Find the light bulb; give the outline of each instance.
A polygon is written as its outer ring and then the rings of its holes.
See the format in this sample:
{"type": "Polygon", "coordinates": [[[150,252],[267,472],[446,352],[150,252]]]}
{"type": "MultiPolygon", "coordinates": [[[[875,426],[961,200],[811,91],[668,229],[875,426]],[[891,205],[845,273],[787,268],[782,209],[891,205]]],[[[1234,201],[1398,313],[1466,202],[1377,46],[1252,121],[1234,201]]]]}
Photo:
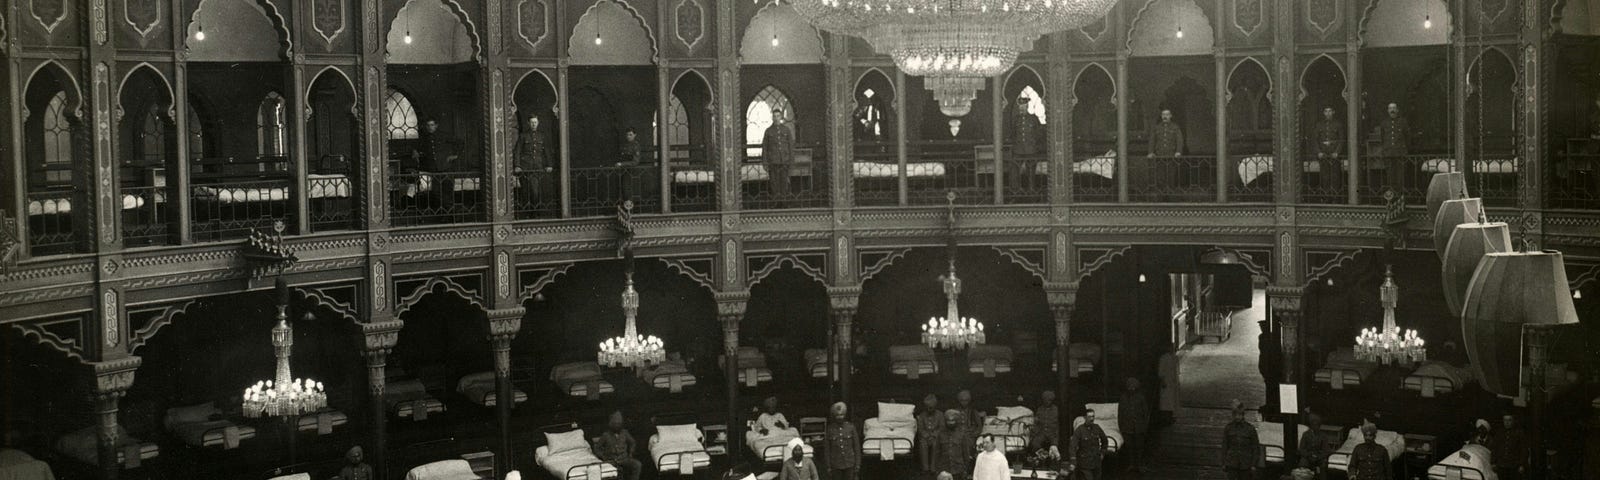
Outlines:
{"type": "Polygon", "coordinates": [[[596,34],[595,38],[594,39],[594,44],[597,45],[601,45],[603,44],[603,40],[599,34],[596,34]]]}
{"type": "Polygon", "coordinates": [[[1334,280],[1331,278],[1330,278],[1326,280],[1326,285],[1332,287],[1330,286],[1334,286],[1334,280]]]}
{"type": "Polygon", "coordinates": [[[1180,38],[1180,39],[1184,37],[1184,35],[1183,31],[1181,27],[1179,27],[1176,32],[1176,38],[1180,38]]]}
{"type": "Polygon", "coordinates": [[[771,41],[771,45],[775,47],[779,46],[780,42],[779,38],[775,33],[772,37],[771,41]]]}
{"type": "Polygon", "coordinates": [[[1431,29],[1432,25],[1431,19],[1431,15],[1425,15],[1425,19],[1423,23],[1424,28],[1427,29],[1431,29]]]}
{"type": "Polygon", "coordinates": [[[1582,299],[1581,290],[1574,290],[1572,296],[1573,299],[1582,299]]]}
{"type": "Polygon", "coordinates": [[[1144,274],[1140,274],[1138,278],[1138,282],[1140,283],[1144,283],[1148,280],[1144,274]]]}
{"type": "Polygon", "coordinates": [[[404,36],[403,39],[403,43],[408,45],[412,43],[413,41],[412,37],[409,31],[407,31],[404,36]]]}
{"type": "Polygon", "coordinates": [[[197,28],[197,31],[194,36],[197,41],[205,41],[206,35],[203,29],[203,25],[197,28]]]}

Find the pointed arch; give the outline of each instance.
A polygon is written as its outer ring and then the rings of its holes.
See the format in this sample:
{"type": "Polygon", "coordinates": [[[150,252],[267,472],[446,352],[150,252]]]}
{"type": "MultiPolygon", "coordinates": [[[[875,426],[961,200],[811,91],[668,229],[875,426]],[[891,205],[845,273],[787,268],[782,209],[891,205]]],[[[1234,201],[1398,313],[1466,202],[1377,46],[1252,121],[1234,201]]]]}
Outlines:
{"type": "Polygon", "coordinates": [[[660,54],[657,42],[649,21],[633,7],[623,0],[595,0],[578,19],[567,44],[570,65],[652,65],[660,54]],[[598,44],[591,42],[587,34],[610,42],[598,44]]]}
{"type": "Polygon", "coordinates": [[[775,122],[771,110],[778,110],[783,117],[792,123],[794,116],[793,106],[788,96],[775,86],[770,84],[765,86],[753,97],[748,101],[745,107],[745,132],[746,156],[760,156],[762,143],[767,129],[775,122]]]}
{"type": "Polygon", "coordinates": [[[1092,70],[1097,70],[1107,81],[1110,85],[1112,89],[1110,99],[1114,102],[1118,95],[1116,82],[1114,76],[1099,62],[1089,62],[1073,77],[1073,96],[1076,100],[1076,91],[1079,85],[1088,78],[1086,76],[1092,70]]]}
{"type": "Polygon", "coordinates": [[[287,132],[286,127],[289,116],[287,101],[277,91],[269,91],[260,102],[257,111],[258,152],[261,156],[280,156],[287,155],[287,132]]]}
{"type": "Polygon", "coordinates": [[[486,312],[489,310],[483,299],[470,290],[448,277],[441,276],[429,277],[426,282],[419,286],[409,294],[397,300],[394,312],[394,318],[401,319],[402,315],[421,302],[423,298],[435,293],[450,294],[454,295],[486,312]]]}
{"type": "Polygon", "coordinates": [[[881,77],[885,83],[891,90],[885,98],[890,99],[891,103],[895,97],[892,89],[896,88],[891,76],[877,67],[869,67],[857,76],[853,84],[855,92],[860,93],[862,83],[867,81],[869,76],[875,74],[881,77]]]}
{"type": "Polygon", "coordinates": [[[202,0],[190,16],[184,41],[186,47],[191,53],[190,61],[269,61],[286,60],[292,58],[292,39],[287,22],[281,10],[270,0],[202,0]],[[270,53],[258,43],[257,34],[263,34],[258,23],[255,31],[246,31],[224,36],[213,36],[205,40],[196,39],[195,35],[207,22],[214,25],[222,23],[218,18],[238,18],[246,16],[236,14],[231,10],[225,10],[221,13],[213,13],[205,7],[209,5],[219,9],[240,8],[247,6],[267,22],[266,28],[275,38],[270,53]],[[213,20],[209,22],[202,19],[202,13],[213,20]]]}
{"type": "Polygon", "coordinates": [[[514,92],[523,88],[525,83],[532,77],[536,76],[543,81],[544,85],[553,93],[557,90],[554,82],[542,71],[538,69],[531,69],[522,74],[516,81],[511,91],[514,92]]]}
{"type": "Polygon", "coordinates": [[[389,55],[389,64],[457,64],[477,61],[483,57],[481,42],[474,23],[468,14],[456,0],[407,0],[390,22],[385,39],[385,50],[389,55]],[[419,38],[407,43],[405,38],[414,34],[419,38]]]}
{"type": "Polygon", "coordinates": [[[1047,109],[1044,103],[1045,86],[1042,75],[1028,65],[1019,64],[1007,74],[1003,87],[1004,96],[1002,100],[1008,116],[1020,103],[1019,98],[1025,97],[1029,99],[1028,112],[1036,117],[1041,124],[1048,124],[1047,109]]]}
{"type": "Polygon", "coordinates": [[[62,90],[66,92],[70,115],[75,118],[82,118],[82,109],[84,102],[81,87],[76,77],[63,65],[54,59],[43,61],[29,73],[28,78],[21,91],[26,95],[40,73],[46,71],[47,68],[53,70],[52,74],[62,85],[62,90]],[[69,84],[71,88],[66,88],[69,84]]]}
{"type": "Polygon", "coordinates": [[[701,85],[705,87],[708,92],[714,93],[711,83],[698,71],[694,69],[687,69],[675,76],[670,84],[669,91],[675,91],[681,82],[691,75],[697,78],[701,85]]]}
{"type": "Polygon", "coordinates": [[[821,32],[798,14],[792,5],[776,2],[768,2],[752,17],[741,36],[739,52],[742,64],[821,64],[826,51],[821,32]]]}
{"type": "Polygon", "coordinates": [[[311,76],[309,82],[307,82],[306,98],[310,98],[313,90],[324,75],[331,71],[335,75],[344,81],[344,84],[353,96],[356,91],[353,81],[349,78],[343,70],[336,66],[330,65],[324,67],[311,76]]]}
{"type": "Polygon", "coordinates": [[[155,79],[159,80],[161,86],[164,87],[167,94],[168,104],[167,114],[171,117],[175,118],[175,92],[170,82],[161,72],[148,62],[140,62],[125,73],[119,83],[117,92],[119,115],[125,113],[124,106],[120,100],[124,91],[128,85],[128,81],[132,78],[134,74],[142,70],[146,70],[153,74],[155,79]]]}
{"type": "Polygon", "coordinates": [[[1229,70],[1227,77],[1227,84],[1231,85],[1234,81],[1235,75],[1241,67],[1248,63],[1254,64],[1257,69],[1266,77],[1267,81],[1266,85],[1267,87],[1266,94],[1270,96],[1276,87],[1272,82],[1272,78],[1265,66],[1255,57],[1245,57],[1233,65],[1229,70]]]}
{"type": "Polygon", "coordinates": [[[419,133],[418,114],[407,94],[391,86],[386,89],[382,112],[385,122],[382,132],[385,140],[391,141],[398,140],[412,140],[417,138],[419,133]]]}
{"type": "Polygon", "coordinates": [[[1038,93],[1041,95],[1045,94],[1043,80],[1043,76],[1035,69],[1028,65],[1019,63],[1007,74],[1005,84],[1009,85],[1017,76],[1025,71],[1030,74],[1038,83],[1040,87],[1038,93]]]}
{"type": "Polygon", "coordinates": [[[1304,66],[1301,70],[1298,81],[1300,89],[1298,99],[1302,101],[1309,96],[1309,90],[1306,86],[1313,68],[1320,62],[1325,62],[1333,67],[1338,74],[1342,86],[1340,91],[1341,96],[1348,96],[1349,88],[1348,76],[1342,64],[1329,54],[1323,53],[1316,56],[1304,66]]]}

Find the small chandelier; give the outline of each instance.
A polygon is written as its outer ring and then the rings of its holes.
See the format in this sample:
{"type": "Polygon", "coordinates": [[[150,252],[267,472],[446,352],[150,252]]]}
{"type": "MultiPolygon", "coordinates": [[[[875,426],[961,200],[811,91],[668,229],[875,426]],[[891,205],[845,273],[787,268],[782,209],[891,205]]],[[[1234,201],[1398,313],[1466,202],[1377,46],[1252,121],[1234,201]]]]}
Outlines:
{"type": "Polygon", "coordinates": [[[637,332],[636,317],[639,306],[639,297],[633,286],[632,253],[630,249],[627,253],[628,263],[625,288],[621,295],[621,301],[625,316],[625,329],[622,336],[610,338],[600,343],[598,353],[598,363],[610,367],[638,368],[659,363],[665,359],[664,343],[658,337],[641,335],[637,332]]]}
{"type": "Polygon", "coordinates": [[[1383,325],[1380,330],[1371,327],[1363,329],[1357,338],[1353,349],[1356,359],[1384,364],[1420,362],[1426,360],[1426,350],[1424,341],[1414,329],[1401,330],[1396,324],[1395,309],[1398,299],[1398,287],[1392,279],[1392,268],[1386,264],[1385,280],[1380,289],[1380,299],[1384,307],[1383,325]]]}
{"type": "Polygon", "coordinates": [[[960,117],[970,112],[972,101],[986,78],[997,76],[1009,70],[1019,54],[1032,49],[1035,41],[1045,34],[1081,27],[1105,16],[1116,2],[1110,0],[792,0],[797,12],[818,28],[834,33],[862,37],[880,53],[890,55],[901,70],[910,75],[926,77],[926,87],[931,90],[945,116],[960,117]]]}
{"type": "Polygon", "coordinates": [[[293,330],[287,319],[287,285],[281,277],[274,282],[280,298],[277,316],[278,323],[272,330],[272,338],[276,359],[276,372],[273,380],[260,381],[245,390],[243,396],[243,414],[249,418],[270,417],[290,417],[303,415],[321,410],[327,406],[327,397],[322,383],[309,379],[292,378],[290,371],[290,356],[293,343],[293,330]]]}
{"type": "Polygon", "coordinates": [[[922,341],[931,348],[965,349],[970,346],[982,344],[986,341],[983,324],[974,318],[960,316],[957,300],[961,292],[962,281],[957,277],[955,259],[957,253],[954,227],[955,219],[954,208],[955,192],[947,192],[948,210],[947,219],[950,230],[948,244],[948,273],[939,277],[946,297],[946,316],[931,318],[922,327],[922,341]]]}

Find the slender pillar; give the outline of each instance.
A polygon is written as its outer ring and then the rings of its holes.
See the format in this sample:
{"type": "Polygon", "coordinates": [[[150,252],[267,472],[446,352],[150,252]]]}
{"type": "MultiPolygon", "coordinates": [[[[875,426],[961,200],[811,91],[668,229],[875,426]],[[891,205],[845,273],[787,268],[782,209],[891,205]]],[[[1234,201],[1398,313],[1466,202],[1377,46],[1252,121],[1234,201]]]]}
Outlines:
{"type": "MultiPolygon", "coordinates": [[[[562,218],[568,218],[572,217],[571,204],[572,200],[571,179],[571,153],[570,133],[571,129],[568,98],[569,86],[569,60],[564,57],[558,60],[557,75],[557,109],[559,165],[560,205],[562,218]]],[[[557,9],[558,13],[566,9],[557,9]]],[[[557,35],[559,41],[562,35],[557,35]]]]}
{"type": "MultiPolygon", "coordinates": [[[[998,205],[1004,204],[1003,193],[1005,186],[1004,141],[1006,134],[1011,133],[1006,129],[1004,111],[1007,100],[1004,95],[1006,74],[1000,74],[990,79],[991,85],[991,124],[992,139],[991,146],[994,152],[993,165],[994,177],[992,181],[993,191],[993,204],[998,205]]],[[[976,164],[973,169],[979,170],[976,164]]]]}
{"type": "Polygon", "coordinates": [[[1546,377],[1549,360],[1549,349],[1552,338],[1556,332],[1553,325],[1524,325],[1523,337],[1529,352],[1529,367],[1531,379],[1528,389],[1528,402],[1530,413],[1530,418],[1525,429],[1529,433],[1528,452],[1517,452],[1529,456],[1528,468],[1529,479],[1540,480],[1547,478],[1545,449],[1546,403],[1546,377]]]}
{"type": "Polygon", "coordinates": [[[1053,358],[1056,365],[1057,395],[1061,406],[1060,410],[1061,416],[1057,419],[1042,419],[1042,421],[1058,421],[1062,427],[1062,431],[1070,431],[1070,417],[1077,406],[1076,399],[1071,397],[1070,386],[1071,367],[1069,361],[1069,346],[1071,342],[1071,320],[1075,312],[1077,283],[1064,284],[1047,284],[1046,295],[1055,328],[1055,349],[1053,358]]]}
{"type": "MultiPolygon", "coordinates": [[[[1297,355],[1299,343],[1299,325],[1302,317],[1300,288],[1290,288],[1270,287],[1267,292],[1271,317],[1278,326],[1283,366],[1283,377],[1279,380],[1284,384],[1294,385],[1300,390],[1301,371],[1300,367],[1303,362],[1299,361],[1297,355]]],[[[1297,457],[1298,433],[1297,425],[1302,421],[1299,412],[1304,408],[1297,408],[1297,413],[1291,414],[1282,422],[1286,464],[1297,457]]],[[[1268,391],[1267,396],[1276,395],[1276,392],[1268,391]]]]}
{"type": "MultiPolygon", "coordinates": [[[[1229,82],[1224,48],[1219,45],[1214,49],[1214,73],[1216,86],[1214,91],[1215,105],[1214,111],[1215,133],[1214,183],[1216,190],[1214,198],[1219,203],[1226,203],[1228,199],[1229,168],[1228,129],[1228,109],[1230,101],[1229,82]]],[[[1222,31],[1220,23],[1221,18],[1218,18],[1217,31],[1222,31]]],[[[1228,36],[1218,36],[1219,42],[1228,36]]]]}
{"type": "Polygon", "coordinates": [[[118,421],[119,402],[134,381],[135,372],[142,362],[141,357],[127,356],[122,358],[92,363],[95,385],[95,390],[92,396],[94,402],[98,428],[97,432],[98,440],[97,460],[100,467],[100,478],[110,480],[118,479],[123,463],[118,457],[121,428],[118,421]]]}
{"type": "Polygon", "coordinates": [[[519,306],[509,308],[492,310],[488,312],[490,330],[489,338],[494,356],[496,387],[496,402],[495,406],[500,430],[500,450],[495,456],[497,472],[509,472],[513,467],[513,451],[511,437],[511,412],[516,403],[510,379],[511,363],[510,359],[511,343],[519,331],[525,309],[519,306]]]}
{"type": "Polygon", "coordinates": [[[898,205],[904,206],[908,204],[908,193],[907,160],[908,156],[906,119],[907,101],[905,73],[897,69],[895,74],[894,103],[897,163],[898,178],[897,182],[898,196],[898,205]]]}
{"type": "MultiPolygon", "coordinates": [[[[1073,88],[1073,70],[1066,61],[1066,55],[1052,55],[1048,58],[1045,99],[1047,118],[1052,121],[1045,127],[1049,147],[1048,153],[1050,184],[1048,203],[1056,206],[1072,202],[1072,164],[1073,138],[1072,111],[1077,101],[1073,88]]],[[[1063,32],[1049,34],[1051,52],[1066,52],[1070,48],[1063,32]]]]}
{"type": "Polygon", "coordinates": [[[364,343],[363,350],[368,372],[369,408],[369,419],[372,423],[372,436],[370,448],[364,449],[369,453],[377,478],[388,478],[387,473],[388,467],[386,445],[387,438],[386,429],[387,412],[384,400],[386,359],[388,354],[396,343],[400,329],[404,325],[399,321],[365,323],[361,325],[364,343]]]}
{"type": "Polygon", "coordinates": [[[1116,163],[1117,193],[1119,203],[1127,203],[1129,199],[1129,183],[1128,174],[1129,168],[1128,133],[1129,124],[1128,99],[1128,66],[1130,53],[1126,48],[1117,52],[1115,67],[1115,100],[1117,111],[1117,158],[1116,163]]]}
{"type": "Polygon", "coordinates": [[[728,430],[728,452],[742,452],[743,426],[739,416],[739,384],[737,376],[740,368],[738,359],[739,341],[739,325],[748,304],[749,292],[717,292],[718,319],[723,333],[723,348],[725,375],[727,424],[728,430]]]}
{"type": "Polygon", "coordinates": [[[1360,149],[1360,140],[1363,136],[1359,119],[1361,118],[1361,78],[1363,74],[1359,57],[1360,42],[1352,36],[1346,46],[1346,70],[1349,71],[1343,94],[1346,101],[1346,130],[1348,142],[1346,150],[1348,160],[1347,177],[1347,203],[1351,205],[1360,205],[1359,190],[1364,150],[1360,149]]]}
{"type": "Polygon", "coordinates": [[[832,344],[836,352],[837,379],[839,391],[839,400],[848,404],[851,398],[850,391],[853,352],[852,341],[853,320],[859,305],[861,287],[840,287],[830,288],[831,315],[833,322],[833,334],[832,344]]]}

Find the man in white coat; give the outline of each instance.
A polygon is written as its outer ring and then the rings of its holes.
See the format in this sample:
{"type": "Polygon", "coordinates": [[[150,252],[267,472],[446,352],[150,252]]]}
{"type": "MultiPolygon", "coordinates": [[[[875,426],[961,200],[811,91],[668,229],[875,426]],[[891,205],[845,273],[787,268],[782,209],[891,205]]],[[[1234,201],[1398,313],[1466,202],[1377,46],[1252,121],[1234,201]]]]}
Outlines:
{"type": "Polygon", "coordinates": [[[984,436],[980,444],[982,451],[977,455],[972,480],[1010,480],[1010,468],[1005,454],[997,449],[993,436],[984,436]]]}

